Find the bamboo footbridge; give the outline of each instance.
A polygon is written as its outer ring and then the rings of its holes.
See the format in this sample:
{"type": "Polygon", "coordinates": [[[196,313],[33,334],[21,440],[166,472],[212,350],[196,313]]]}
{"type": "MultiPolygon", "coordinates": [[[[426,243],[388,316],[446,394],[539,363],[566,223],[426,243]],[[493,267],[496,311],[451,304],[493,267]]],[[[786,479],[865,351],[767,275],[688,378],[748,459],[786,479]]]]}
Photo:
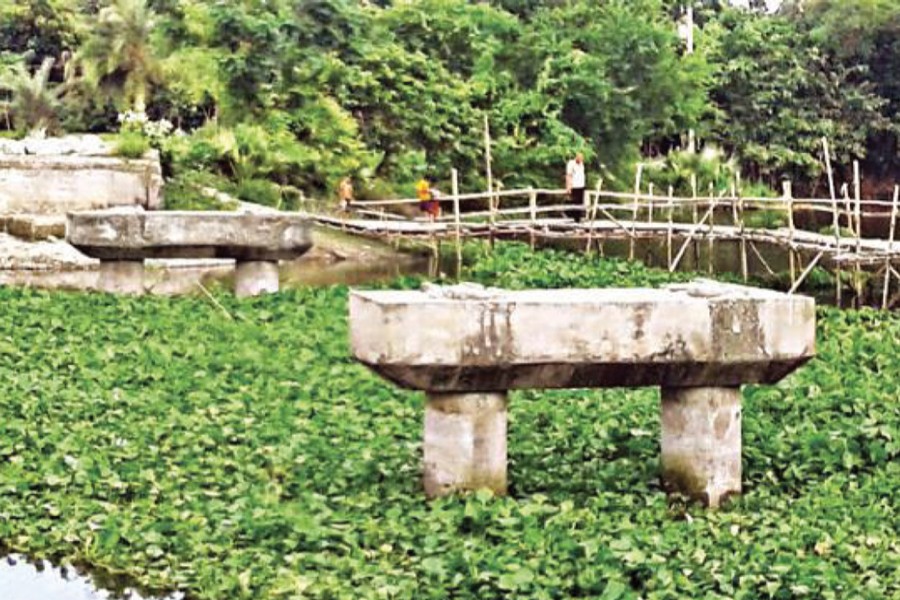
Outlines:
{"type": "Polygon", "coordinates": [[[523,189],[460,194],[454,181],[454,193],[439,198],[443,215],[433,220],[418,213],[416,199],[356,201],[348,213],[337,215],[311,215],[318,223],[364,236],[392,239],[416,238],[431,240],[437,247],[444,239],[455,243],[459,257],[462,240],[473,238],[510,238],[530,240],[533,246],[538,240],[557,239],[583,242],[586,251],[601,250],[604,241],[627,241],[630,259],[635,257],[635,241],[643,239],[665,240],[666,260],[670,272],[678,269],[688,250],[706,243],[709,260],[714,256],[716,242],[732,242],[739,245],[742,276],[748,280],[750,259],[772,275],[776,275],[759,247],[778,247],[788,254],[791,293],[796,292],[817,266],[835,276],[836,301],[841,302],[842,281],[849,281],[859,296],[862,274],[883,278],[881,305],[886,308],[900,300],[900,244],[895,243],[900,187],[895,187],[892,201],[860,199],[858,180],[852,198],[846,185],[830,199],[793,198],[790,183],[785,183],[782,196],[775,198],[743,197],[734,189],[687,197],[654,194],[651,186],[649,192],[611,192],[599,188],[586,192],[583,206],[568,203],[568,195],[561,189],[523,189]],[[863,237],[863,219],[889,219],[888,238],[863,237]],[[814,223],[816,230],[796,226],[797,216],[814,223]],[[898,289],[892,299],[892,285],[898,289]]]}

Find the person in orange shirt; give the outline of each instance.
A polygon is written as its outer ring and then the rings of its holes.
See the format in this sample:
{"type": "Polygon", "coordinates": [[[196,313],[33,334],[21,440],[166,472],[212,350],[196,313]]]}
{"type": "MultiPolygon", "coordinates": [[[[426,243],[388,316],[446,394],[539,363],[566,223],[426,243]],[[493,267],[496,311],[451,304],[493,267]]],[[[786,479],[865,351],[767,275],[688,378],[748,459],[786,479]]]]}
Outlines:
{"type": "Polygon", "coordinates": [[[432,221],[440,217],[441,211],[439,201],[440,195],[440,191],[432,187],[427,178],[424,177],[416,183],[416,194],[419,201],[419,207],[420,211],[427,213],[430,217],[432,221]]]}

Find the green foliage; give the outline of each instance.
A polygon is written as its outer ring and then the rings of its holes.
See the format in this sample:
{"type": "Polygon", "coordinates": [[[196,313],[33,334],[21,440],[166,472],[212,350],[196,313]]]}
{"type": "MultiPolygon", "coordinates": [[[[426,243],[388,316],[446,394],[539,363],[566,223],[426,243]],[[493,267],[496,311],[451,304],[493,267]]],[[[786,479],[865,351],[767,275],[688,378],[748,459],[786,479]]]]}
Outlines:
{"type": "MultiPolygon", "coordinates": [[[[335,287],[295,290],[243,302],[226,293],[216,299],[235,319],[202,298],[119,297],[0,288],[5,317],[0,320],[0,496],[0,541],[16,550],[100,566],[156,588],[179,588],[198,599],[243,598],[633,598],[892,598],[900,594],[900,551],[897,546],[900,441],[900,317],[875,311],[819,310],[818,358],[777,386],[748,386],[744,393],[744,496],[715,512],[666,498],[658,484],[658,392],[651,390],[513,392],[510,405],[511,496],[503,499],[480,493],[424,503],[419,489],[422,395],[399,389],[349,359],[347,347],[347,290],[335,287]]],[[[501,285],[656,285],[670,276],[635,265],[558,252],[532,254],[520,245],[498,244],[494,254],[479,257],[470,276],[501,285]]]]}
{"type": "Polygon", "coordinates": [[[167,180],[165,188],[165,210],[234,210],[239,205],[234,201],[223,201],[217,198],[215,192],[223,192],[230,191],[232,186],[228,179],[203,171],[185,171],[174,177],[167,180]]]}
{"type": "MultiPolygon", "coordinates": [[[[22,76],[34,77],[45,58],[54,60],[46,82],[56,85],[68,71],[67,85],[57,90],[53,112],[67,130],[115,131],[115,112],[131,107],[200,137],[192,150],[202,154],[204,169],[226,176],[236,185],[243,179],[267,179],[292,196],[327,196],[341,178],[351,175],[359,189],[401,193],[427,170],[440,180],[456,167],[464,189],[484,189],[484,119],[491,130],[493,179],[499,187],[559,187],[565,162],[577,151],[585,153],[590,187],[602,176],[606,189],[631,190],[635,164],[659,156],[668,165],[650,178],[685,193],[685,173],[696,172],[701,190],[737,171],[745,181],[772,186],[789,177],[800,195],[824,190],[820,139],[829,138],[839,182],[854,159],[861,159],[871,193],[881,193],[900,164],[896,150],[900,109],[900,46],[895,41],[900,19],[898,3],[886,0],[786,2],[778,14],[769,14],[758,0],[747,11],[718,0],[696,2],[696,52],[686,53],[677,22],[684,3],[671,0],[492,1],[420,0],[406,2],[339,0],[206,2],[201,0],[26,0],[0,5],[0,65],[23,64],[22,76]],[[688,129],[695,131],[702,147],[723,151],[713,172],[697,156],[682,152],[688,129]],[[232,147],[215,140],[220,129],[235,137],[232,147]]],[[[179,152],[162,150],[169,178],[193,166],[179,152]]],[[[0,127],[13,127],[11,115],[0,127]]],[[[13,100],[8,90],[0,101],[13,100]]]]}
{"type": "Polygon", "coordinates": [[[115,0],[99,11],[89,36],[75,55],[71,72],[74,79],[102,92],[105,97],[115,99],[123,108],[132,108],[138,112],[144,112],[151,87],[161,80],[160,65],[151,44],[151,34],[154,24],[154,16],[147,4],[147,0],[115,0]]]}
{"type": "Polygon", "coordinates": [[[802,22],[782,16],[760,16],[731,10],[705,28],[699,45],[708,48],[710,62],[721,65],[717,73],[712,97],[720,109],[714,129],[717,138],[727,141],[726,147],[741,158],[745,171],[755,178],[763,178],[773,186],[781,176],[807,181],[814,180],[822,175],[821,138],[828,137],[837,155],[837,164],[849,164],[853,158],[865,157],[868,139],[892,128],[882,111],[886,101],[878,94],[864,67],[835,60],[803,32],[802,22]]]}
{"type": "Polygon", "coordinates": [[[236,190],[236,194],[241,200],[266,206],[281,208],[282,200],[282,196],[280,191],[276,185],[265,179],[243,179],[237,185],[236,190]]]}
{"type": "Polygon", "coordinates": [[[54,59],[46,58],[36,72],[31,74],[23,64],[13,64],[0,72],[0,94],[5,94],[8,99],[0,101],[0,108],[5,114],[7,121],[11,118],[13,126],[20,134],[37,133],[55,134],[59,132],[60,87],[49,82],[54,59]]]}
{"type": "Polygon", "coordinates": [[[501,244],[498,250],[491,250],[489,245],[476,246],[478,253],[471,257],[475,263],[466,270],[466,277],[483,284],[511,289],[585,287],[631,287],[646,286],[653,287],[690,278],[690,274],[680,273],[671,274],[660,270],[647,268],[640,263],[616,259],[606,259],[558,250],[546,249],[539,252],[532,252],[527,244],[501,244]]]}
{"type": "Polygon", "coordinates": [[[786,212],[782,210],[756,209],[747,211],[744,218],[745,225],[750,228],[773,229],[786,226],[788,223],[786,212]]]}
{"type": "Polygon", "coordinates": [[[20,55],[26,58],[27,65],[31,69],[39,68],[44,59],[61,57],[64,53],[74,51],[79,42],[78,26],[79,20],[76,0],[18,0],[0,3],[0,50],[20,55]]]}
{"type": "Polygon", "coordinates": [[[114,148],[115,155],[127,158],[142,158],[150,148],[150,144],[146,137],[139,132],[131,131],[124,131],[119,135],[114,148]]]}
{"type": "MultiPolygon", "coordinates": [[[[712,146],[708,146],[700,152],[691,152],[687,150],[673,151],[663,157],[645,164],[644,180],[655,185],[657,190],[662,192],[671,187],[675,194],[686,197],[695,194],[706,196],[710,187],[716,192],[730,189],[739,173],[739,167],[734,159],[726,158],[721,150],[712,146]],[[696,188],[691,187],[694,181],[696,188]]],[[[750,195],[746,189],[743,194],[750,195]]]]}

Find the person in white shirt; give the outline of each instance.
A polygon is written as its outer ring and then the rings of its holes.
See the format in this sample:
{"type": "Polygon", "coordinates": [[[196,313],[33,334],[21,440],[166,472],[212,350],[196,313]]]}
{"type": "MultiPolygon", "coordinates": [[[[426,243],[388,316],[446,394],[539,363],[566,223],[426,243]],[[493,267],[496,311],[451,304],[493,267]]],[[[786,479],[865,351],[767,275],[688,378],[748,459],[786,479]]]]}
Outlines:
{"type": "Polygon", "coordinates": [[[583,154],[580,152],[575,155],[575,158],[567,163],[566,170],[566,191],[570,198],[570,200],[577,208],[569,211],[569,215],[574,219],[576,223],[580,222],[583,212],[585,188],[586,179],[583,158],[583,154]]]}

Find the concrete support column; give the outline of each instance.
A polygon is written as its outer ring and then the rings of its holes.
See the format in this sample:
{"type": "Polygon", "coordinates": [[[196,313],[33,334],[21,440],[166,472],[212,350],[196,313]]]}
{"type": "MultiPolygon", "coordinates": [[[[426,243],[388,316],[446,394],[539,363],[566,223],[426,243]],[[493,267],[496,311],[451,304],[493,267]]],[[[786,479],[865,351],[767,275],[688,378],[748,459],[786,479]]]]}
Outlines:
{"type": "Polygon", "coordinates": [[[97,281],[97,290],[104,292],[118,294],[140,295],[144,293],[144,265],[142,260],[133,260],[129,261],[101,261],[97,281]]]}
{"type": "Polygon", "coordinates": [[[741,493],[741,392],[739,387],[702,387],[664,388],[661,395],[662,413],[661,455],[662,481],[667,490],[680,493],[700,501],[711,507],[718,507],[729,495],[741,493]]]}
{"type": "Polygon", "coordinates": [[[238,261],[236,265],[235,278],[235,295],[240,298],[256,296],[266,293],[273,293],[279,290],[278,261],[238,261]]]}
{"type": "Polygon", "coordinates": [[[501,496],[507,492],[507,393],[430,393],[427,397],[424,432],[424,484],[426,495],[430,498],[447,495],[457,491],[488,489],[501,496]]]}

